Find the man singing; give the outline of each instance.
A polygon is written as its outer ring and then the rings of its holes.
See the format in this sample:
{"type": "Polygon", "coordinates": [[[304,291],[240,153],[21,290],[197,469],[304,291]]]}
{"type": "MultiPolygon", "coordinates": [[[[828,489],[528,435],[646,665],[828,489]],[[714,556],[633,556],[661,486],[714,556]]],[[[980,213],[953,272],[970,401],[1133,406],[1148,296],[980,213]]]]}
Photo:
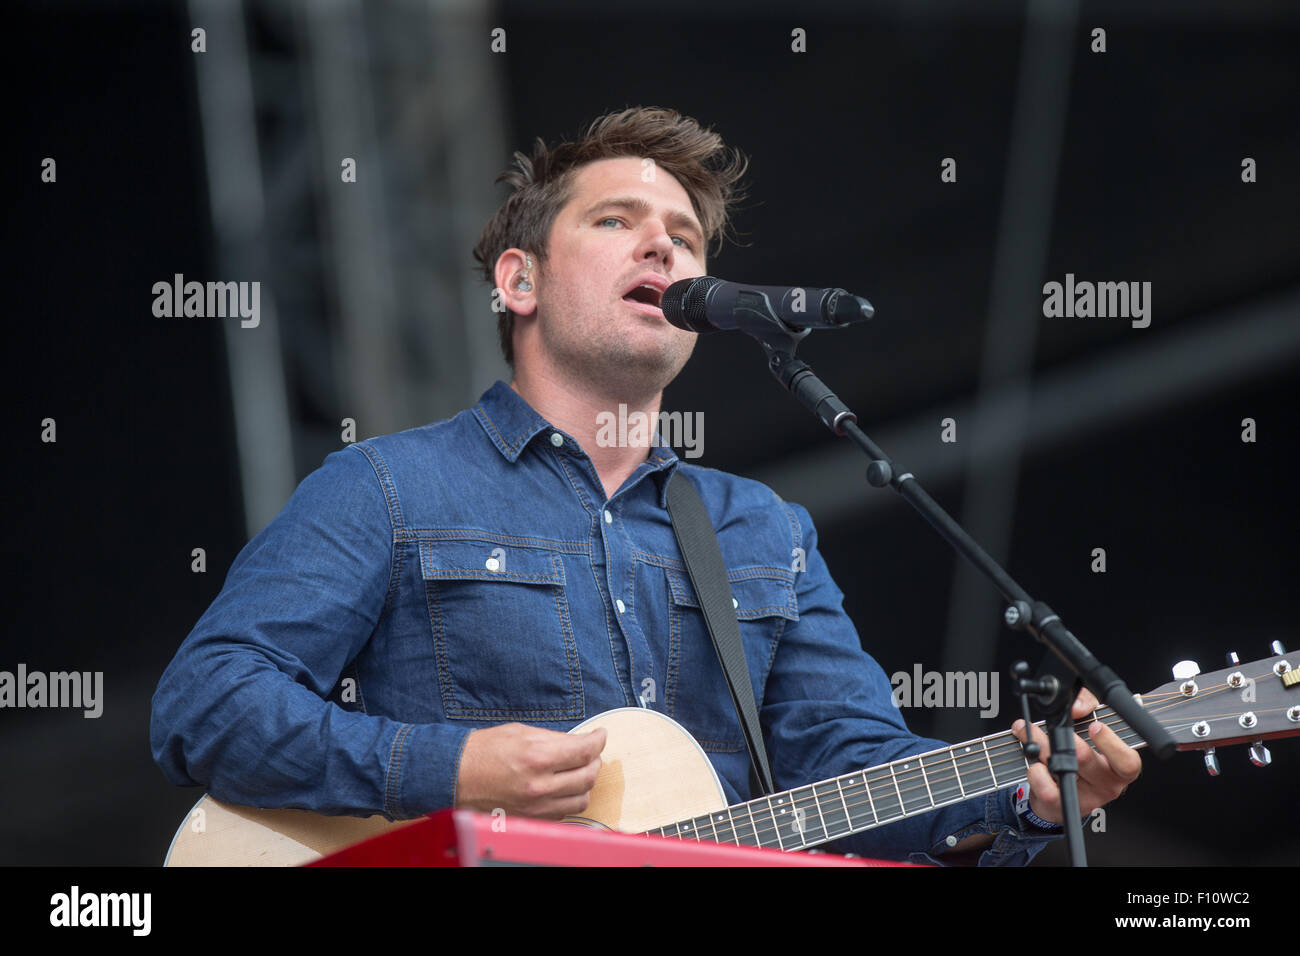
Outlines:
{"type": "MultiPolygon", "coordinates": [[[[223,589],[178,651],[154,695],[151,740],[155,759],[173,783],[205,786],[216,798],[238,804],[406,818],[453,806],[556,819],[585,809],[599,768],[606,731],[567,734],[579,722],[609,709],[645,705],[680,721],[710,756],[730,804],[750,798],[749,757],[741,727],[666,511],[665,487],[676,471],[699,490],[720,543],[776,787],[795,787],[943,746],[907,731],[881,668],[865,653],[823,559],[809,514],[755,481],[685,463],[656,441],[602,441],[601,422],[623,407],[657,422],[663,392],[691,355],[697,336],[668,324],[657,304],[669,283],[706,274],[706,246],[723,238],[746,161],[712,132],[670,110],[637,108],[600,117],[577,142],[537,146],[503,177],[515,189],[485,228],[475,251],[499,309],[500,340],[514,376],[452,419],[350,445],[330,455],[235,560],[223,589]]],[[[1005,789],[842,839],[834,847],[871,856],[941,862],[1025,863],[1062,829],[1058,790],[1042,762],[1030,767],[1028,804],[1005,789]]],[[[1080,805],[1085,815],[1113,799],[1141,773],[1140,757],[1108,728],[1094,721],[1090,746],[1078,737],[1080,805]]],[[[1085,691],[1073,711],[1080,720],[1097,706],[1085,691]]]]}

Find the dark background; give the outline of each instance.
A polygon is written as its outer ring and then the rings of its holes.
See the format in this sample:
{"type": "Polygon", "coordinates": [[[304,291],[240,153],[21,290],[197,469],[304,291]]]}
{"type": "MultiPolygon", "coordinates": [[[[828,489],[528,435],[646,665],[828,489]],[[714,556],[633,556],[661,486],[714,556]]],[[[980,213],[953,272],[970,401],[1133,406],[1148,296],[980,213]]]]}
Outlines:
{"type": "MultiPolygon", "coordinates": [[[[0,864],[157,864],[196,793],[169,786],[148,753],[149,696],[171,655],[217,592],[232,559],[293,488],[260,489],[275,508],[250,509],[233,397],[250,382],[232,375],[228,336],[275,336],[285,388],[258,394],[252,415],[282,416],[292,439],[277,449],[297,482],[339,444],[339,419],[358,416],[358,438],[414,426],[470,405],[492,380],[493,317],[471,271],[470,245],[504,189],[490,184],[513,150],[579,133],[594,116],[630,105],[665,105],[697,118],[750,156],[749,197],[735,220],[743,241],[710,260],[710,274],[759,282],[841,286],[871,298],[878,317],[864,327],[812,335],[800,353],[858,413],[863,426],[1136,691],[1158,687],[1182,658],[1217,671],[1231,649],[1247,661],[1267,656],[1271,639],[1298,646],[1295,388],[1300,380],[1300,14],[1294,4],[946,3],[654,4],[613,16],[594,3],[501,4],[440,20],[429,4],[342,4],[347,29],[320,30],[307,3],[230,4],[245,30],[237,39],[205,5],[83,2],[20,8],[5,33],[20,106],[9,147],[5,223],[9,515],[4,524],[8,613],[0,669],[105,671],[103,718],[56,710],[0,712],[0,864]],[[154,318],[150,286],[180,271],[188,278],[263,281],[262,326],[240,331],[237,320],[154,318]],[[247,55],[260,163],[240,167],[233,134],[204,112],[198,57],[218,58],[239,42],[247,55]],[[1152,282],[1153,320],[1043,318],[1041,286],[1070,272],[1080,280],[1152,282]],[[266,197],[260,226],[224,232],[212,185],[214,160],[266,197]],[[363,235],[336,196],[339,155],[359,155],[363,181],[386,172],[363,235]],[[374,320],[373,335],[403,357],[378,376],[356,376],[348,329],[374,320]],[[358,127],[375,133],[339,153],[330,143],[354,76],[368,77],[358,127]],[[344,281],[350,270],[388,292],[374,307],[344,281]],[[209,53],[190,52],[189,28],[207,22],[209,53]],[[1023,395],[1019,412],[996,413],[998,394],[1023,395]],[[57,158],[57,184],[39,181],[43,157],[57,158]],[[958,442],[940,442],[940,419],[957,419],[958,442]],[[958,182],[939,181],[942,158],[958,160],[958,182]],[[507,52],[489,51],[490,28],[506,29],[507,52]],[[807,30],[807,54],[790,52],[792,28],[807,30]],[[57,419],[57,444],[40,442],[43,418],[57,419]],[[192,548],[206,548],[207,573],[190,571],[192,548]],[[1090,52],[1092,28],[1106,28],[1107,52],[1090,52]],[[1258,182],[1240,181],[1245,156],[1257,160],[1258,182]],[[1094,547],[1106,548],[1107,573],[1090,571],[1094,547]],[[1240,441],[1245,417],[1257,421],[1258,441],[1240,441]]],[[[999,605],[902,501],[862,483],[863,465],[773,383],[753,342],[728,334],[703,338],[664,407],[706,413],[704,464],[759,478],[812,510],[823,550],[866,646],[886,670],[1001,670],[1001,715],[984,722],[968,711],[907,710],[912,728],[956,740],[1002,730],[1015,718],[1004,671],[1036,645],[998,629],[999,605]]],[[[1250,767],[1243,746],[1221,751],[1222,777],[1208,778],[1196,753],[1145,763],[1144,775],[1087,841],[1093,864],[1294,863],[1295,742],[1276,740],[1271,768],[1250,767]]],[[[218,67],[216,89],[238,88],[218,67]]]]}

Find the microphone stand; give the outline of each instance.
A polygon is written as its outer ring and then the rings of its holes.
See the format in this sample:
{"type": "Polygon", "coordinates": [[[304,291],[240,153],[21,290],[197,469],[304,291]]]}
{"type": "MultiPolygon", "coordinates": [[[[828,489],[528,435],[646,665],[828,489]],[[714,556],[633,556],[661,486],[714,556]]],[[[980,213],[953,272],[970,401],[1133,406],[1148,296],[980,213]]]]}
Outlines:
{"type": "Polygon", "coordinates": [[[747,326],[745,330],[756,338],[765,351],[771,373],[835,434],[847,437],[871,459],[866,472],[867,483],[876,488],[891,487],[929,522],[950,545],[989,579],[1007,601],[1003,620],[1013,629],[1028,631],[1072,671],[1076,679],[1069,683],[1051,678],[1035,681],[1027,679],[1028,667],[1017,667],[1012,674],[1026,722],[1025,757],[1036,760],[1038,748],[1031,742],[1028,697],[1033,696],[1044,702],[1046,723],[1050,727],[1051,753],[1048,766],[1060,785],[1065,834],[1071,866],[1086,866],[1077,790],[1077,761],[1070,709],[1082,682],[1146,741],[1157,758],[1166,759],[1176,751],[1175,741],[1135,700],[1117,673],[1099,662],[1045,603],[1035,600],[1002,568],[927,493],[912,474],[894,462],[857,426],[857,416],[794,354],[798,344],[812,329],[795,328],[770,315],[767,322],[747,326]]]}

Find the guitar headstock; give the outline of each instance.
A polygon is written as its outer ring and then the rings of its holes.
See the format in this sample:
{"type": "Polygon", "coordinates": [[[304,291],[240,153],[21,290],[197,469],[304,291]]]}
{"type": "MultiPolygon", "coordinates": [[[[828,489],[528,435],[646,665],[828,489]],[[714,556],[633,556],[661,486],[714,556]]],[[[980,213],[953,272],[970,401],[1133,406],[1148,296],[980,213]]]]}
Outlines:
{"type": "Polygon", "coordinates": [[[1207,749],[1205,764],[1211,775],[1219,775],[1215,746],[1250,743],[1250,761],[1261,767],[1272,761],[1264,740],[1300,734],[1300,654],[1286,654],[1279,641],[1273,643],[1274,656],[1245,664],[1238,662],[1236,653],[1228,655],[1228,668],[1204,674],[1194,662],[1184,660],[1174,667],[1175,680],[1140,696],[1144,708],[1160,721],[1182,750],[1207,749]]]}

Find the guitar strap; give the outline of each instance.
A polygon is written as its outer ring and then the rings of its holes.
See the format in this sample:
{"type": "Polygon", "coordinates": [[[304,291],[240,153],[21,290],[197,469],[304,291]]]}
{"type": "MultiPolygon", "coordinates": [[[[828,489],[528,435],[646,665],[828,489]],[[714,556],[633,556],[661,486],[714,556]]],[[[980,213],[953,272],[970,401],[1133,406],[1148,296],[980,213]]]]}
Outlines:
{"type": "Polygon", "coordinates": [[[743,730],[750,756],[752,798],[772,793],[775,789],[765,748],[726,569],[715,532],[704,504],[695,486],[677,469],[670,478],[667,488],[667,503],[670,520],[682,554],[685,566],[697,596],[743,730]]]}

